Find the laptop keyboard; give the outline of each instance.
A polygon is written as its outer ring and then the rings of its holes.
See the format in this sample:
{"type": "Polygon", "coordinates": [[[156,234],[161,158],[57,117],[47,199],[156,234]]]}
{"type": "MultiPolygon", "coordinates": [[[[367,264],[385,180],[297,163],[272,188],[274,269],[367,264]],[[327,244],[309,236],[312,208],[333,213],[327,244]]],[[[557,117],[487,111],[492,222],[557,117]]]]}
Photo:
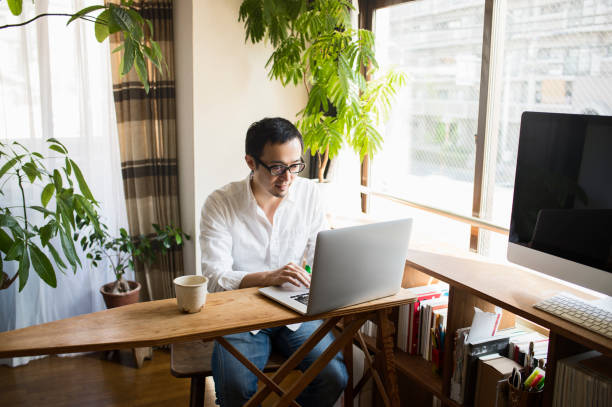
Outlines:
{"type": "Polygon", "coordinates": [[[300,294],[289,297],[305,305],[308,305],[309,297],[309,293],[302,293],[304,294],[300,294]]]}

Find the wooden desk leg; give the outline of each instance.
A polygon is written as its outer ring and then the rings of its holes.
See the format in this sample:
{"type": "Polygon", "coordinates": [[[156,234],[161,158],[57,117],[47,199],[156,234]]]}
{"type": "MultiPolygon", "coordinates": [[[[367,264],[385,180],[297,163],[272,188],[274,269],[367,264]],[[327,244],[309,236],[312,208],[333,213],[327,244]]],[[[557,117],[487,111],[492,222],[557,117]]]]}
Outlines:
{"type": "Polygon", "coordinates": [[[153,351],[152,347],[141,347],[137,348],[133,348],[132,351],[135,363],[137,367],[137,368],[141,368],[143,365],[145,359],[147,359],[151,360],[153,357],[153,351]]]}
{"type": "MultiPolygon", "coordinates": [[[[353,363],[353,344],[351,340],[345,347],[343,354],[345,364],[348,376],[347,385],[344,392],[344,407],[352,407],[353,405],[354,394],[353,389],[354,384],[353,363]]],[[[352,320],[352,316],[347,316],[343,318],[343,326],[348,326],[352,320]]]]}
{"type": "MultiPolygon", "coordinates": [[[[390,407],[391,403],[383,384],[379,374],[375,369],[374,361],[370,355],[366,344],[361,332],[357,332],[357,338],[364,352],[366,367],[367,374],[364,374],[364,377],[368,377],[372,375],[374,379],[386,407],[390,407]]],[[[359,392],[363,384],[360,381],[359,386],[359,392]]]]}
{"type": "MultiPolygon", "coordinates": [[[[307,370],[303,374],[292,386],[289,390],[278,402],[276,406],[283,407],[289,405],[291,401],[295,399],[307,386],[327,364],[330,360],[350,342],[352,343],[353,336],[362,325],[368,319],[369,315],[359,314],[355,316],[355,320],[351,322],[349,326],[345,327],[342,332],[307,370]]],[[[295,358],[295,355],[290,358],[295,358]]],[[[311,341],[310,338],[307,343],[311,341]]]]}
{"type": "MultiPolygon", "coordinates": [[[[276,383],[280,383],[300,362],[316,345],[337,323],[340,319],[340,317],[334,317],[325,321],[291,357],[287,360],[283,364],[272,377],[272,381],[276,383]]],[[[272,390],[267,386],[262,386],[255,394],[245,405],[244,407],[248,407],[259,406],[272,390]]]]}
{"type": "MultiPolygon", "coordinates": [[[[279,387],[279,385],[273,381],[260,370],[249,360],[243,355],[232,345],[223,337],[219,337],[215,340],[225,348],[235,357],[246,367],[250,370],[264,383],[266,387],[269,387],[276,392],[279,396],[283,396],[285,394],[283,389],[279,387]]],[[[294,407],[299,407],[299,405],[293,401],[289,403],[294,407]]]]}
{"type": "Polygon", "coordinates": [[[386,381],[390,400],[393,407],[400,407],[399,391],[397,385],[397,378],[395,370],[394,356],[393,352],[394,348],[394,343],[393,338],[394,328],[392,323],[388,317],[391,309],[386,309],[377,311],[379,326],[379,334],[382,341],[382,350],[383,354],[382,363],[386,381]]]}

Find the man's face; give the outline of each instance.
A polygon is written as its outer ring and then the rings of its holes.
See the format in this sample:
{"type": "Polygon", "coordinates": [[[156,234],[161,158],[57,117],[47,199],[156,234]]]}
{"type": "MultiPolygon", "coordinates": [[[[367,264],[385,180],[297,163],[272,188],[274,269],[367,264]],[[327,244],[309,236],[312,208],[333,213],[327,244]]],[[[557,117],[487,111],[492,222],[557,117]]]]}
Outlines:
{"type": "MultiPolygon", "coordinates": [[[[281,198],[287,195],[289,187],[297,175],[288,171],[286,171],[277,176],[271,174],[269,170],[260,164],[258,165],[253,157],[246,156],[247,163],[253,171],[253,182],[263,191],[275,197],[281,198]]],[[[259,160],[267,166],[282,165],[288,166],[302,162],[301,158],[302,150],[299,139],[295,138],[283,144],[275,144],[267,143],[264,147],[261,156],[259,160]]]]}

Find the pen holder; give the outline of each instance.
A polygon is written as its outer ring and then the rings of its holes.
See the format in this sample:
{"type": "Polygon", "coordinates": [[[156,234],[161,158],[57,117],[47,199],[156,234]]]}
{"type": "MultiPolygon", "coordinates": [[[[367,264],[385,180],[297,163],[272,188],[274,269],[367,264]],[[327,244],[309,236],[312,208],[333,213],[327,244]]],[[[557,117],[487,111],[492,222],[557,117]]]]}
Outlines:
{"type": "Polygon", "coordinates": [[[535,391],[530,392],[525,390],[518,389],[509,384],[508,387],[508,407],[540,407],[542,403],[543,390],[535,391]]]}

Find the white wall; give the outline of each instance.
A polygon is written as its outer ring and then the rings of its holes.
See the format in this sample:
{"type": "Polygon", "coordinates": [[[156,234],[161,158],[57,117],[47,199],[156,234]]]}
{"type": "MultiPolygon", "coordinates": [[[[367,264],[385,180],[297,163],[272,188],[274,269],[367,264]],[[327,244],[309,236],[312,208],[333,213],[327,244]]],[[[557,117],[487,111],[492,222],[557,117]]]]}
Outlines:
{"type": "Polygon", "coordinates": [[[185,261],[187,273],[191,272],[187,265],[199,272],[199,249],[197,240],[200,214],[200,210],[207,196],[215,189],[227,183],[247,177],[248,169],[244,161],[244,140],[247,128],[251,123],[264,117],[281,116],[295,122],[297,112],[305,105],[307,96],[303,87],[291,87],[283,88],[280,82],[268,80],[265,64],[271,54],[272,47],[260,44],[245,43],[244,23],[238,22],[238,11],[242,0],[181,0],[174,2],[177,86],[177,105],[179,128],[179,164],[183,228],[193,235],[195,244],[192,249],[186,248],[185,261]]]}
{"type": "Polygon", "coordinates": [[[193,37],[192,0],[181,0],[174,2],[173,10],[175,50],[174,54],[175,64],[175,83],[177,118],[178,163],[180,204],[182,229],[192,236],[191,240],[185,242],[184,251],[184,268],[186,273],[193,274],[196,269],[195,265],[197,245],[195,213],[194,147],[193,116],[194,107],[193,102],[193,37]]]}

